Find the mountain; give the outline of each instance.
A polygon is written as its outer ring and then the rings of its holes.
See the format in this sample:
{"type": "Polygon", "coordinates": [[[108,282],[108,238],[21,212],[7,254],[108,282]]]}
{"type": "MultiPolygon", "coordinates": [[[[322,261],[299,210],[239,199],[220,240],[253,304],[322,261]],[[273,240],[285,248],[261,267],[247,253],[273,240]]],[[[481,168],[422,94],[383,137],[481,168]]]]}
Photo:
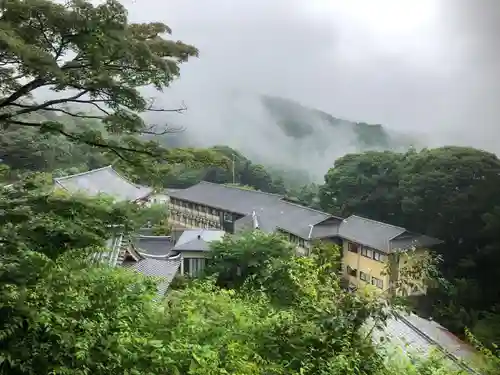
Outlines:
{"type": "Polygon", "coordinates": [[[379,124],[374,125],[341,119],[323,111],[305,106],[289,99],[265,95],[252,95],[234,92],[229,95],[205,97],[199,101],[190,99],[188,110],[185,114],[168,118],[170,125],[186,128],[184,132],[167,136],[164,141],[171,146],[210,146],[224,144],[240,151],[254,161],[275,168],[291,169],[308,174],[312,181],[320,181],[328,169],[332,166],[335,159],[348,153],[370,150],[406,150],[411,146],[420,147],[420,138],[410,134],[399,134],[379,124]]]}

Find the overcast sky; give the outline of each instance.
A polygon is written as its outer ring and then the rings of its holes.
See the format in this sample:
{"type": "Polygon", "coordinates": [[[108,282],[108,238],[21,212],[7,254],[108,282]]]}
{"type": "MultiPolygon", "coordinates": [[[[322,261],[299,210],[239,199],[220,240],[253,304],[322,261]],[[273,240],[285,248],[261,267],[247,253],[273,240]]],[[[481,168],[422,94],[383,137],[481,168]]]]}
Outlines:
{"type": "Polygon", "coordinates": [[[500,152],[498,141],[500,109],[500,89],[497,27],[500,23],[500,0],[202,0],[122,0],[129,7],[131,19],[135,21],[163,21],[173,29],[173,37],[196,45],[200,51],[200,58],[185,65],[181,73],[182,77],[167,94],[176,99],[184,98],[189,107],[191,96],[206,97],[210,105],[221,106],[209,97],[220,91],[235,89],[241,91],[280,95],[326,111],[338,117],[371,123],[380,123],[395,129],[434,132],[438,143],[454,143],[469,144],[500,152]]]}

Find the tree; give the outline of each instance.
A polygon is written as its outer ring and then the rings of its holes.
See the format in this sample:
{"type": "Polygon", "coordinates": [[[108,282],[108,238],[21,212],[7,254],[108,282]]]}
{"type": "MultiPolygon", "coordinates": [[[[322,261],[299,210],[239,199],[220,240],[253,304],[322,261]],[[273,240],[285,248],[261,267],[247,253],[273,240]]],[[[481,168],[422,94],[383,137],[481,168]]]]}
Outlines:
{"type": "Polygon", "coordinates": [[[201,150],[165,150],[154,141],[145,141],[140,135],[169,132],[168,127],[161,129],[146,125],[140,114],[147,111],[166,112],[180,112],[186,108],[168,109],[158,108],[139,91],[143,87],[153,87],[160,92],[179,76],[180,64],[199,54],[196,48],[183,42],[170,40],[162,36],[172,33],[168,26],[159,22],[135,24],[129,22],[126,9],[117,0],[107,0],[95,6],[90,1],[72,0],[63,4],[48,0],[5,0],[0,7],[0,44],[2,51],[0,58],[0,89],[3,95],[0,99],[0,123],[4,129],[13,126],[33,128],[42,133],[60,134],[72,141],[87,144],[125,160],[138,163],[147,156],[172,163],[207,161],[211,154],[201,150]],[[63,114],[81,119],[102,121],[103,128],[70,129],[58,114],[63,114]],[[35,101],[31,99],[40,89],[53,91],[58,98],[35,101]],[[29,117],[42,110],[52,113],[52,118],[37,122],[29,117]]]}
{"type": "Polygon", "coordinates": [[[494,275],[500,264],[500,223],[498,186],[500,182],[500,160],[494,155],[484,151],[462,147],[444,147],[433,149],[425,149],[419,152],[412,150],[404,154],[388,152],[372,152],[344,156],[336,161],[334,168],[329,170],[320,194],[322,207],[331,212],[345,216],[353,213],[400,226],[441,239],[445,243],[433,249],[443,258],[439,268],[451,285],[448,289],[429,290],[426,300],[432,307],[434,317],[456,333],[463,334],[465,326],[473,327],[481,316],[490,311],[497,302],[499,292],[494,275]]]}
{"type": "Polygon", "coordinates": [[[111,235],[115,228],[121,232],[130,231],[137,226],[132,219],[138,207],[129,203],[115,204],[105,197],[93,198],[74,195],[70,196],[62,191],[54,195],[50,175],[43,174],[33,174],[28,176],[23,180],[9,187],[0,189],[0,248],[3,255],[10,254],[17,254],[21,251],[28,250],[35,251],[51,259],[55,259],[66,252],[102,247],[106,239],[111,235]]]}
{"type": "Polygon", "coordinates": [[[334,165],[325,176],[325,183],[320,189],[320,204],[323,210],[342,216],[347,216],[354,213],[368,216],[373,219],[392,223],[397,222],[400,213],[399,182],[399,170],[404,155],[390,152],[382,152],[373,151],[360,154],[348,154],[336,160],[334,165]]]}

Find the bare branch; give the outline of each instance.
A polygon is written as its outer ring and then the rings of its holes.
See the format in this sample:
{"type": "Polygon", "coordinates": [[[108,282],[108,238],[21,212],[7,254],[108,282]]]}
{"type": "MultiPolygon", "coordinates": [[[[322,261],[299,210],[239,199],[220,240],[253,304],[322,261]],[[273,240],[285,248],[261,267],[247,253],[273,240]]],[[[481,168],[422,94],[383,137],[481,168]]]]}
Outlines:
{"type": "Polygon", "coordinates": [[[167,112],[184,113],[187,109],[187,107],[184,102],[182,102],[180,107],[178,108],[169,109],[155,108],[153,107],[155,99],[154,98],[150,98],[150,102],[149,106],[145,109],[146,111],[157,112],[167,112]]]}
{"type": "Polygon", "coordinates": [[[183,127],[177,127],[165,126],[165,129],[162,131],[155,131],[156,126],[158,125],[153,125],[139,132],[140,134],[155,135],[175,134],[178,133],[182,132],[186,129],[183,127]]]}
{"type": "Polygon", "coordinates": [[[110,114],[110,112],[106,110],[96,103],[103,103],[107,104],[108,100],[86,100],[77,99],[73,100],[70,100],[67,102],[84,104],[88,104],[92,105],[105,114],[109,116],[110,114]]]}

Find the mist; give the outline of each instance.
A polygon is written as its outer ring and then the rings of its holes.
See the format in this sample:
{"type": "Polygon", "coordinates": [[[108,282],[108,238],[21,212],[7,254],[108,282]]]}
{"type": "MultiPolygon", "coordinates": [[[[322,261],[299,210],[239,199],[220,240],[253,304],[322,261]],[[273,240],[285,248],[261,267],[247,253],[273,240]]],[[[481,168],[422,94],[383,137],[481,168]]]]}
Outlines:
{"type": "Polygon", "coordinates": [[[225,144],[237,149],[256,161],[306,169],[319,180],[337,157],[357,150],[352,129],[346,126],[333,131],[315,117],[308,120],[318,131],[316,135],[300,141],[285,136],[257,98],[260,93],[292,99],[312,108],[317,108],[342,119],[383,125],[394,136],[410,136],[418,140],[417,146],[466,145],[500,153],[498,122],[500,107],[497,103],[500,97],[499,58],[496,46],[497,29],[500,24],[500,2],[493,0],[318,0],[309,2],[298,0],[207,0],[202,3],[194,0],[123,0],[133,22],[162,21],[173,29],[172,38],[193,44],[200,49],[200,57],[182,66],[180,79],[162,94],[156,94],[157,104],[174,108],[184,101],[188,108],[185,114],[153,119],[185,127],[191,143],[202,146],[225,144]]]}

